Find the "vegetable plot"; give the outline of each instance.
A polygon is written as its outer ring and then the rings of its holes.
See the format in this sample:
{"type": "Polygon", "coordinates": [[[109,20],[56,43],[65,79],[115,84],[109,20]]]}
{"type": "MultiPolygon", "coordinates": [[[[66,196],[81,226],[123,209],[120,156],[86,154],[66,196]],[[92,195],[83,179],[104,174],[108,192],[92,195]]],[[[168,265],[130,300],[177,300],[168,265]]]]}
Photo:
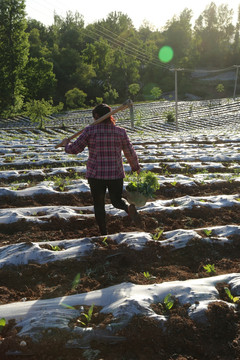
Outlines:
{"type": "Polygon", "coordinates": [[[70,156],[54,149],[60,137],[68,136],[73,130],[67,129],[60,135],[57,129],[39,133],[10,130],[3,130],[0,142],[0,205],[0,359],[51,359],[103,359],[107,360],[138,359],[195,359],[238,359],[240,355],[238,343],[239,332],[240,262],[240,190],[240,129],[236,120],[234,130],[230,127],[192,131],[158,135],[154,132],[146,131],[144,135],[137,130],[131,132],[131,137],[139,157],[143,172],[140,179],[129,173],[130,167],[125,163],[126,174],[124,196],[131,190],[141,192],[148,198],[139,208],[142,223],[141,227],[136,227],[124,212],[113,207],[106,195],[106,208],[109,236],[98,236],[88,184],[84,176],[87,157],[87,150],[77,156],[70,156]]]}

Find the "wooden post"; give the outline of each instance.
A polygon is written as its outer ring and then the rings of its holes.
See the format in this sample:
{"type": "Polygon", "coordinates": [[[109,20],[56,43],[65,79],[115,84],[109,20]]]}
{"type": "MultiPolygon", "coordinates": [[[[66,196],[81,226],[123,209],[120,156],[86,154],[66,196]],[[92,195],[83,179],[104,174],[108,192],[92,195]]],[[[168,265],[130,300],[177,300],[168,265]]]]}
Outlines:
{"type": "Polygon", "coordinates": [[[236,66],[236,70],[235,83],[234,90],[233,99],[235,102],[236,92],[237,85],[238,71],[239,65],[234,65],[235,68],[236,66]]]}
{"type": "Polygon", "coordinates": [[[129,104],[130,112],[131,126],[132,129],[134,129],[134,112],[133,107],[133,103],[130,99],[130,106],[129,104]]]}

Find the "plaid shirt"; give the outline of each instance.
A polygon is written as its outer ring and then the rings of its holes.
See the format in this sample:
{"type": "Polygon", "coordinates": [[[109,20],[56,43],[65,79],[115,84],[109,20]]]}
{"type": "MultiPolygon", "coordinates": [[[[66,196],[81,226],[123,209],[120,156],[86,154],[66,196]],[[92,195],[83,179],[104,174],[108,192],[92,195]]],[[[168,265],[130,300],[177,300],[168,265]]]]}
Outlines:
{"type": "Polygon", "coordinates": [[[99,123],[99,124],[87,126],[77,139],[76,141],[65,146],[65,150],[67,153],[76,154],[82,152],[87,145],[89,152],[89,156],[87,164],[87,171],[86,176],[87,178],[108,179],[117,179],[124,178],[125,176],[121,151],[123,152],[131,167],[132,171],[138,171],[140,168],[137,155],[129,139],[125,129],[114,125],[111,123],[99,123]]]}

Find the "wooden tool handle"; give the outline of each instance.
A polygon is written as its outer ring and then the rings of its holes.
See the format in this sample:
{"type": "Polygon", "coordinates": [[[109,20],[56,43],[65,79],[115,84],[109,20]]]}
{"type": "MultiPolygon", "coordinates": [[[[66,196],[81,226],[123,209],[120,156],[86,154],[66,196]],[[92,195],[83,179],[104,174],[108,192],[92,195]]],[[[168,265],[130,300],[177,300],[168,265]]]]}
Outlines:
{"type": "MultiPolygon", "coordinates": [[[[109,112],[98,119],[89,125],[95,125],[100,123],[112,115],[129,107],[132,105],[132,101],[130,100],[128,100],[121,105],[115,109],[109,112]]],[[[85,128],[83,128],[83,129],[75,133],[68,138],[70,140],[71,140],[77,137],[83,132],[85,128]]],[[[62,147],[62,142],[55,146],[55,148],[62,147]]]]}

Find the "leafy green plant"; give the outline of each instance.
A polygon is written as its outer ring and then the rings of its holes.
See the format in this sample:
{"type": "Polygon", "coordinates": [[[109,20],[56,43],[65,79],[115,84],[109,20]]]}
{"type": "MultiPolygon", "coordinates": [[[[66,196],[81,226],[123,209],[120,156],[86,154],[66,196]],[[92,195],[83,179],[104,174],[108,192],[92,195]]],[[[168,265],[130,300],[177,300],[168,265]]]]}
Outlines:
{"type": "Polygon", "coordinates": [[[126,186],[126,190],[130,192],[138,192],[146,196],[147,197],[153,197],[154,193],[160,188],[156,174],[155,174],[150,171],[144,171],[137,175],[137,173],[133,173],[132,178],[128,185],[126,186]]]}
{"type": "Polygon", "coordinates": [[[72,289],[75,289],[78,284],[79,284],[81,276],[79,272],[75,277],[72,283],[72,289]]]}
{"type": "Polygon", "coordinates": [[[210,273],[215,273],[216,272],[215,267],[215,265],[213,264],[206,264],[208,265],[204,265],[203,267],[206,271],[207,273],[212,274],[210,273]]]}
{"type": "Polygon", "coordinates": [[[75,307],[69,305],[64,303],[61,303],[60,305],[68,309],[75,310],[76,310],[75,307]]]}
{"type": "Polygon", "coordinates": [[[150,279],[151,277],[150,273],[147,271],[148,272],[143,272],[143,274],[146,279],[150,279]]]}
{"type": "Polygon", "coordinates": [[[61,248],[57,245],[54,246],[54,245],[49,244],[50,247],[52,251],[61,251],[61,248]]]}
{"type": "Polygon", "coordinates": [[[165,117],[168,123],[169,122],[174,122],[175,120],[175,111],[173,110],[167,110],[169,111],[165,111],[163,114],[165,117]]]}
{"type": "Polygon", "coordinates": [[[159,240],[161,236],[162,235],[164,230],[160,229],[162,230],[160,230],[156,233],[152,235],[153,240],[159,240]]]}
{"type": "Polygon", "coordinates": [[[1,333],[6,324],[6,322],[5,318],[1,318],[0,321],[0,333],[1,333]]]}
{"type": "Polygon", "coordinates": [[[65,191],[67,187],[70,183],[70,179],[69,177],[63,178],[59,177],[55,177],[54,182],[54,186],[60,190],[61,192],[65,191]]]}
{"type": "Polygon", "coordinates": [[[59,103],[57,106],[53,106],[53,100],[47,100],[43,99],[41,100],[32,100],[28,101],[25,105],[25,110],[26,108],[25,114],[29,117],[32,122],[36,122],[39,124],[39,128],[43,130],[44,124],[44,123],[48,118],[49,120],[48,116],[58,112],[62,110],[63,108],[63,103],[59,103]]]}
{"type": "Polygon", "coordinates": [[[204,235],[211,236],[212,234],[212,230],[205,229],[202,231],[206,234],[204,235]]]}
{"type": "Polygon", "coordinates": [[[103,238],[105,239],[102,240],[102,243],[106,246],[108,246],[107,240],[107,236],[103,238]]]}
{"type": "Polygon", "coordinates": [[[229,298],[232,302],[236,303],[240,301],[240,297],[237,296],[235,297],[232,295],[230,289],[226,287],[224,287],[224,289],[229,298]]]}
{"type": "Polygon", "coordinates": [[[147,271],[145,272],[144,270],[143,274],[144,276],[147,280],[154,279],[157,277],[152,275],[147,271]]]}
{"type": "Polygon", "coordinates": [[[173,307],[174,303],[174,299],[172,295],[170,294],[172,293],[170,293],[166,295],[163,302],[166,310],[168,311],[173,307]]]}
{"type": "Polygon", "coordinates": [[[87,326],[87,324],[91,321],[93,313],[94,305],[95,304],[92,304],[87,313],[83,313],[80,315],[82,315],[86,318],[86,322],[80,321],[79,319],[79,321],[82,325],[87,326]]]}

